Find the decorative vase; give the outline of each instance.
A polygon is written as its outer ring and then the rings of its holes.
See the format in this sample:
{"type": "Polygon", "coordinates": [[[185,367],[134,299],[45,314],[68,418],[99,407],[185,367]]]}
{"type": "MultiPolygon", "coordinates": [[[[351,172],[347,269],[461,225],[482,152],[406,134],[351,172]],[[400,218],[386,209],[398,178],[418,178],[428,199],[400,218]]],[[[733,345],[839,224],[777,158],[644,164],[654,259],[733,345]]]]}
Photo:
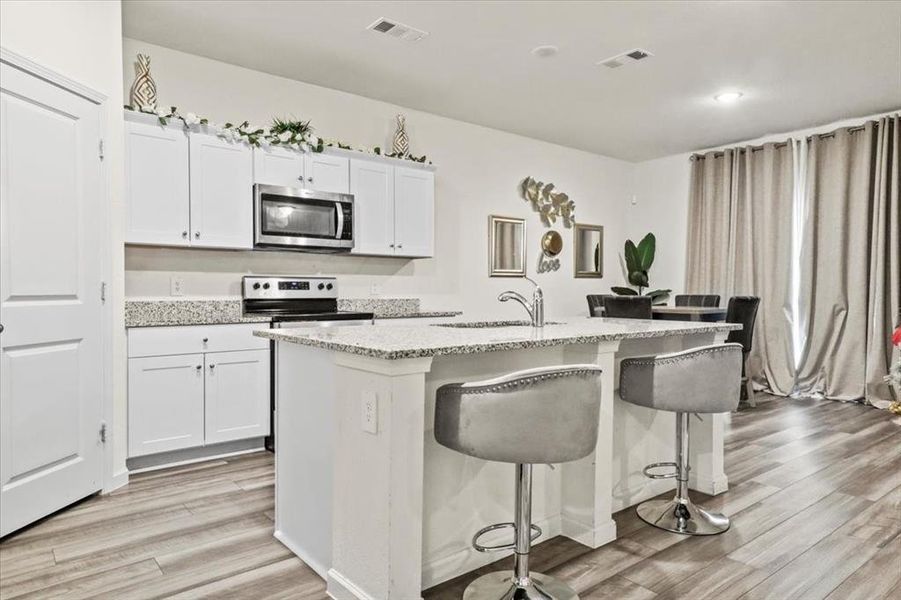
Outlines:
{"type": "Polygon", "coordinates": [[[131,101],[132,107],[136,110],[144,112],[155,112],[157,107],[157,94],[156,85],[150,74],[150,56],[138,53],[135,65],[136,77],[131,89],[131,101]]]}
{"type": "Polygon", "coordinates": [[[401,114],[396,115],[397,123],[397,129],[394,136],[393,147],[393,152],[398,155],[404,157],[409,154],[409,141],[407,133],[405,130],[405,116],[401,114]]]}

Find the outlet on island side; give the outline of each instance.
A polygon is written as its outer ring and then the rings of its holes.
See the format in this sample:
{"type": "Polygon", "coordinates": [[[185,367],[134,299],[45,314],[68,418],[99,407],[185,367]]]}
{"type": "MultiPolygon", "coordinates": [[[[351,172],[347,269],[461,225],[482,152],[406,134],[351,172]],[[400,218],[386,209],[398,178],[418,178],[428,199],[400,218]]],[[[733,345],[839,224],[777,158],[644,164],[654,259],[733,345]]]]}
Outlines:
{"type": "Polygon", "coordinates": [[[170,277],[170,296],[183,296],[185,292],[184,291],[184,277],[174,275],[170,277]]]}
{"type": "Polygon", "coordinates": [[[363,431],[373,434],[378,434],[378,398],[376,393],[371,391],[363,391],[361,399],[361,423],[363,431]]]}

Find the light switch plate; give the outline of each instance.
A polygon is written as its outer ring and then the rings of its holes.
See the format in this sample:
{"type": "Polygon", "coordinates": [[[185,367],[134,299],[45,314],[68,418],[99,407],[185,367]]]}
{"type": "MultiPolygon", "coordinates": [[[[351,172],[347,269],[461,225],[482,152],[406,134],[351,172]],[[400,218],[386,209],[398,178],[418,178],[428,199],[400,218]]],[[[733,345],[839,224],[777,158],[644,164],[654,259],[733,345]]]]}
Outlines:
{"type": "Polygon", "coordinates": [[[181,296],[185,295],[184,288],[184,277],[174,275],[170,277],[170,296],[181,296]]]}
{"type": "Polygon", "coordinates": [[[378,434],[378,398],[376,393],[371,391],[363,391],[361,398],[361,424],[363,431],[373,434],[378,434]]]}

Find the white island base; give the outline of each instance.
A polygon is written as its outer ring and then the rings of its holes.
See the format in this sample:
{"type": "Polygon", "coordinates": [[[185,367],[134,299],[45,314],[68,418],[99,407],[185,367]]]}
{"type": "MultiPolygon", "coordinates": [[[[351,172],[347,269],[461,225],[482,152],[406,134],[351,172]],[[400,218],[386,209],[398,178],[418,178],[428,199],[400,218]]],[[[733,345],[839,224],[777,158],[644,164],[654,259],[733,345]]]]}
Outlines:
{"type": "MultiPolygon", "coordinates": [[[[526,368],[573,363],[597,363],[603,370],[599,441],[594,455],[552,468],[538,465],[534,471],[533,522],[543,529],[542,540],[562,534],[594,549],[617,538],[612,513],[674,487],[671,480],[647,480],[640,471],[646,464],[674,459],[674,415],[623,403],[617,395],[618,361],[624,357],[675,351],[724,341],[727,325],[696,325],[688,332],[665,331],[657,336],[533,347],[525,340],[521,349],[399,358],[379,358],[330,348],[342,348],[330,332],[316,346],[306,345],[299,332],[293,341],[291,330],[258,333],[277,339],[276,537],[326,580],[329,595],[335,599],[408,600],[420,599],[422,590],[501,558],[503,553],[480,554],[470,547],[472,535],[486,524],[513,520],[514,465],[489,462],[459,454],[436,444],[433,433],[435,390],[445,383],[484,379],[526,368]],[[376,409],[375,423],[366,413],[367,407],[376,409]]],[[[723,467],[723,415],[707,415],[703,421],[691,419],[691,488],[716,495],[728,489],[723,467]]],[[[482,539],[483,544],[497,543],[504,531],[482,539]]],[[[614,325],[623,321],[593,319],[614,325]]]]}

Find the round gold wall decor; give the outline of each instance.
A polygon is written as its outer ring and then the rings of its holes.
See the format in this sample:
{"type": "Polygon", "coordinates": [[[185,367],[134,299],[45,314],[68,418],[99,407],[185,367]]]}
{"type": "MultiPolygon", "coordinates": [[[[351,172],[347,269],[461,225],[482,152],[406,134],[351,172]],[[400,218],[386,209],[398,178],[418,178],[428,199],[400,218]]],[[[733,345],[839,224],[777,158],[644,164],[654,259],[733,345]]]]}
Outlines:
{"type": "Polygon", "coordinates": [[[557,256],[562,252],[563,246],[563,242],[561,234],[554,230],[550,230],[543,235],[541,239],[541,247],[545,255],[552,258],[557,256]]]}

